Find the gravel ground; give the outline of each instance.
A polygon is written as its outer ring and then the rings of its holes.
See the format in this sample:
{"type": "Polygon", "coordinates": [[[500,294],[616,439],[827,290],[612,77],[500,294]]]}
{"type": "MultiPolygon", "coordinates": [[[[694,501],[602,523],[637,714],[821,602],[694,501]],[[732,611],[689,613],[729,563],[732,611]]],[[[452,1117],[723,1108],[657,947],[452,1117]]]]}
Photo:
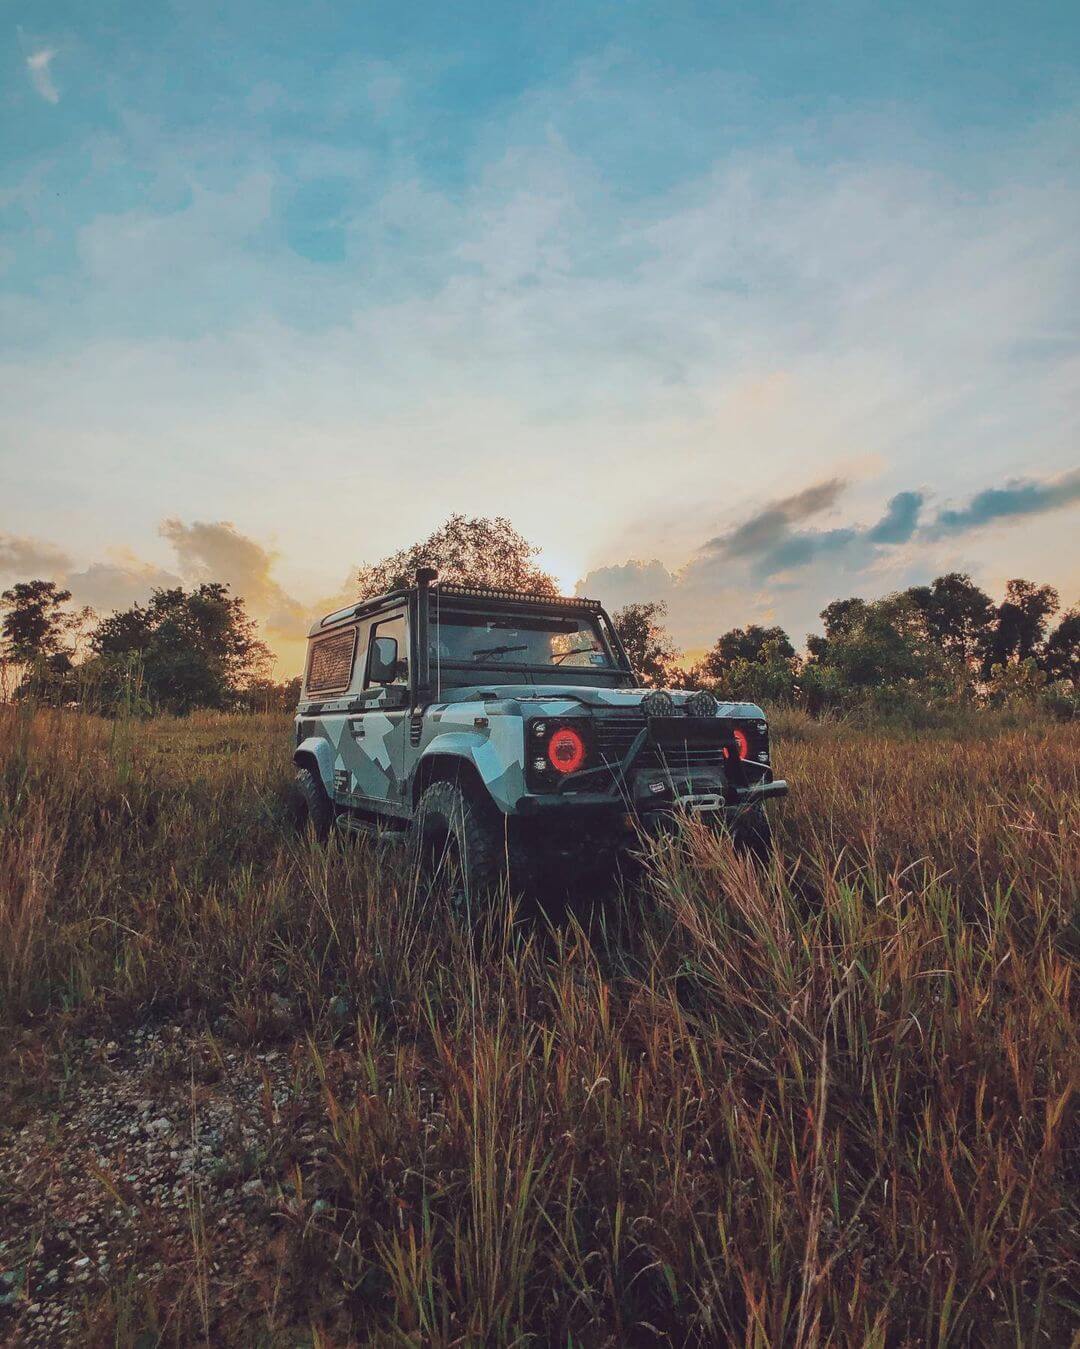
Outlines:
{"type": "Polygon", "coordinates": [[[291,1242],[326,1206],[318,1197],[318,1174],[323,1157],[319,1095],[303,1042],[247,1051],[174,1026],[135,1029],[120,1040],[83,1040],[67,1049],[56,1080],[34,1108],[10,1099],[4,1113],[25,1124],[0,1128],[0,1343],[32,1346],[132,1340],[170,1338],[169,1318],[186,1315],[208,1340],[248,1338],[236,1328],[249,1323],[293,1343],[309,1341],[310,1323],[287,1325],[296,1310],[291,1242]]]}

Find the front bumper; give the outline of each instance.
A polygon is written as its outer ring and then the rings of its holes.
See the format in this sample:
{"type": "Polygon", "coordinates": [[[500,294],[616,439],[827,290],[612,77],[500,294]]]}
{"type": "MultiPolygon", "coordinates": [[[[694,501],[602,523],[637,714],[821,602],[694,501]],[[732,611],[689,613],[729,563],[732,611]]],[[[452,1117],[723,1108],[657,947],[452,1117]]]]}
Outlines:
{"type": "Polygon", "coordinates": [[[630,800],[605,792],[583,792],[525,795],[518,800],[514,813],[523,816],[570,815],[579,811],[583,814],[594,815],[607,813],[643,815],[661,811],[685,809],[693,813],[713,813],[738,814],[761,802],[786,796],[790,788],[785,780],[776,779],[736,788],[712,782],[698,782],[687,792],[650,793],[630,800]]]}
{"type": "Polygon", "coordinates": [[[551,812],[591,814],[606,811],[641,817],[681,810],[694,814],[739,814],[763,801],[787,795],[789,785],[781,780],[773,780],[768,765],[742,759],[731,727],[722,719],[711,717],[669,716],[646,721],[620,761],[609,761],[567,776],[549,791],[530,792],[518,800],[514,814],[549,816],[551,812]],[[700,765],[694,755],[703,751],[711,762],[700,765]]]}

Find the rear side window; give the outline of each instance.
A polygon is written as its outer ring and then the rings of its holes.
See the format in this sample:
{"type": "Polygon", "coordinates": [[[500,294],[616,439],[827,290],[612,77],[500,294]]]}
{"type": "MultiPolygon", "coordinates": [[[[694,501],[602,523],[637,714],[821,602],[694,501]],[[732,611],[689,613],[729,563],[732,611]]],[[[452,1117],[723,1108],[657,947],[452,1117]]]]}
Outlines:
{"type": "Polygon", "coordinates": [[[351,682],[357,642],[357,629],[353,627],[316,640],[311,644],[306,685],[307,692],[327,693],[345,691],[351,682]]]}

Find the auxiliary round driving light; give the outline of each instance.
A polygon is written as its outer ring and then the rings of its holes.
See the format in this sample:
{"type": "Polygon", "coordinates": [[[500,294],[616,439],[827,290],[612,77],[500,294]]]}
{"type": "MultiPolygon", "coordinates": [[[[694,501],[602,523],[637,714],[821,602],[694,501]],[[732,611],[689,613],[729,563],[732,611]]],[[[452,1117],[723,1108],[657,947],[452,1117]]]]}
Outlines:
{"type": "Polygon", "coordinates": [[[692,694],[687,700],[685,707],[687,714],[692,716],[711,717],[716,715],[718,703],[715,697],[709,691],[701,690],[692,694]]]}
{"type": "Polygon", "coordinates": [[[641,701],[641,708],[645,716],[649,718],[674,716],[675,712],[675,702],[665,690],[653,690],[641,701]]]}

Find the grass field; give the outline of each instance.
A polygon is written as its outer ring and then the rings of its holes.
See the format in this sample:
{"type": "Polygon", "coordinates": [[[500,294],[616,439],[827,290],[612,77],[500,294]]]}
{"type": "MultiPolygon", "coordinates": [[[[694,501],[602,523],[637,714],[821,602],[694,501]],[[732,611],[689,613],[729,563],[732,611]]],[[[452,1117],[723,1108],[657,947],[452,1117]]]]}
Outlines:
{"type": "Polygon", "coordinates": [[[0,707],[0,1332],[8,1342],[350,1344],[1069,1344],[1080,1322],[1076,1017],[1071,975],[1077,952],[1080,726],[974,727],[970,736],[891,736],[793,720],[777,729],[779,769],[794,791],[776,814],[778,859],[765,875],[711,834],[692,830],[650,855],[641,887],[547,922],[513,925],[500,906],[472,925],[425,907],[391,849],[301,843],[284,822],[290,729],[285,719],[211,716],[137,723],[0,707]]]}

